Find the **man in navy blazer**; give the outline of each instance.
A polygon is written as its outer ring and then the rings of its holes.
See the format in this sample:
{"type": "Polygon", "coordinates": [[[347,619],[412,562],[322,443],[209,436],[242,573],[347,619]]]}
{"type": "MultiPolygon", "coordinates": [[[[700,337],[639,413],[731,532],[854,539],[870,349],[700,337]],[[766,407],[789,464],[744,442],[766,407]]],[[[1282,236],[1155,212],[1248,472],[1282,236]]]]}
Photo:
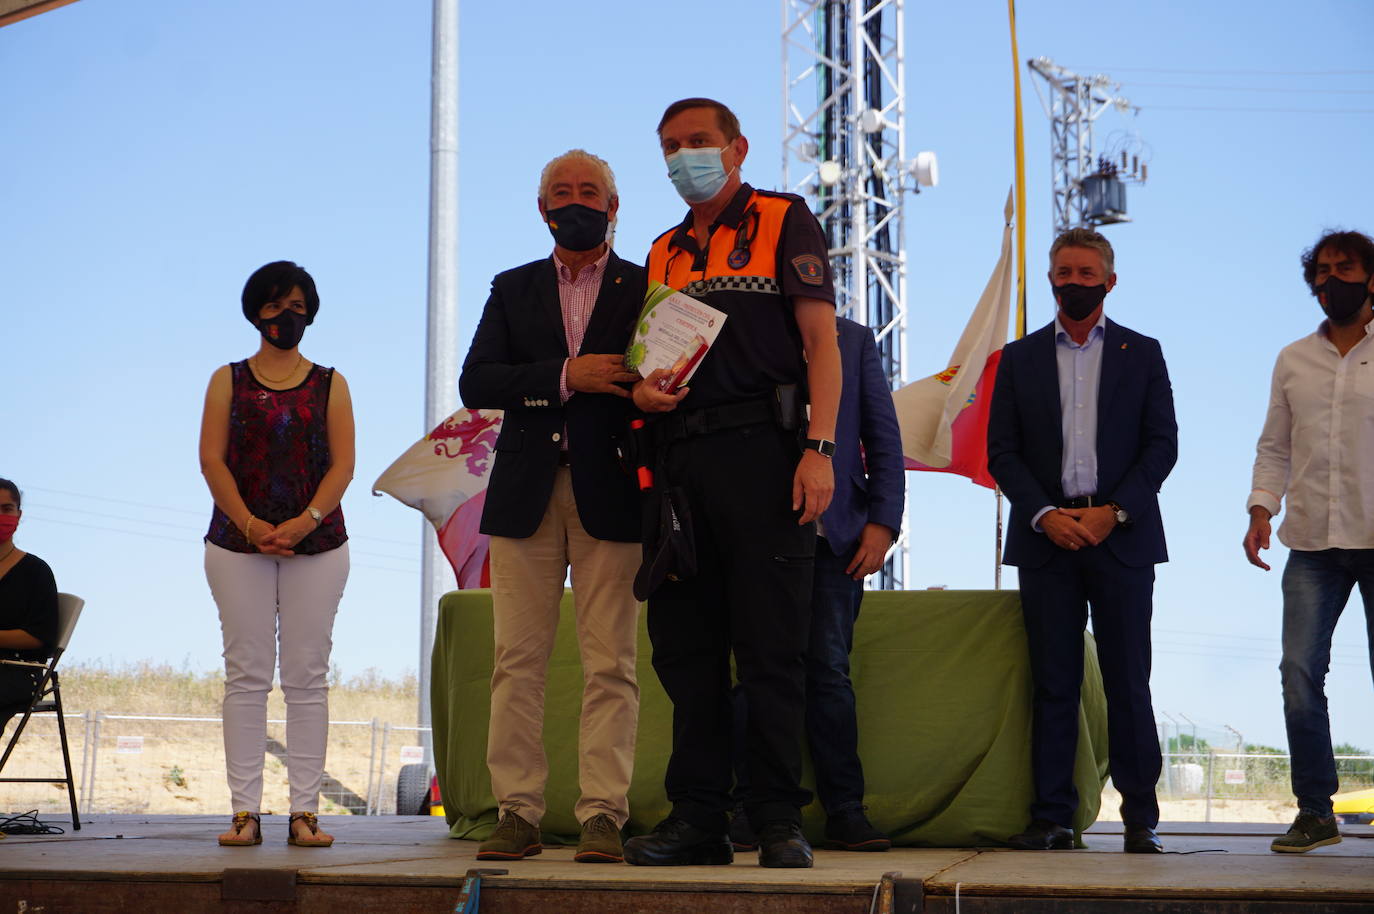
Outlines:
{"type": "MultiPolygon", "coordinates": [[[[872,331],[850,319],[836,318],[843,382],[836,426],[836,451],[832,460],[835,483],[834,497],[818,523],[809,643],[806,655],[806,727],[819,798],[827,816],[826,833],[828,847],[856,851],[886,851],[892,841],[872,826],[864,812],[864,779],[859,755],[855,697],[849,675],[853,633],[863,595],[863,579],[879,569],[900,530],[905,500],[905,473],[897,415],[872,331]]],[[[755,842],[747,820],[737,808],[730,836],[738,849],[751,849],[755,842]]],[[[743,691],[736,689],[736,741],[745,736],[743,691]]],[[[735,748],[737,778],[744,776],[742,745],[735,748]]]]}
{"type": "Polygon", "coordinates": [[[1177,456],[1177,432],[1171,387],[1159,342],[1104,318],[1102,301],[1116,283],[1112,247],[1101,234],[1080,227],[1061,234],[1052,245],[1050,278],[1058,309],[1055,322],[1005,347],[996,381],[988,429],[989,470],[1012,503],[1003,561],[1019,567],[1020,589],[1034,684],[1032,750],[1035,797],[1028,828],[1008,841],[1020,849],[1064,849],[1074,846],[1072,823],[1079,802],[1072,778],[1077,745],[1084,628],[1090,606],[1107,703],[1110,773],[1121,796],[1126,852],[1161,852],[1155,785],[1162,766],[1150,696],[1150,625],[1155,564],[1168,560],[1157,495],[1177,456]]]}
{"type": "Polygon", "coordinates": [[[574,811],[582,825],[577,862],[619,862],[637,728],[638,689],[635,677],[638,607],[631,586],[640,561],[640,514],[637,488],[619,458],[632,409],[626,385],[640,377],[624,368],[623,357],[646,290],[643,268],[619,259],[605,240],[618,206],[613,174],[606,162],[579,149],[552,160],[541,175],[538,208],[555,241],[553,255],[497,275],[462,371],[459,390],[467,407],[505,409],[480,527],[489,536],[495,642],[487,762],[501,817],[494,834],[479,847],[478,859],[519,859],[539,853],[547,765],[542,739],[544,685],[568,569],[571,564],[577,631],[585,681],[579,742],[581,795],[574,811]]]}

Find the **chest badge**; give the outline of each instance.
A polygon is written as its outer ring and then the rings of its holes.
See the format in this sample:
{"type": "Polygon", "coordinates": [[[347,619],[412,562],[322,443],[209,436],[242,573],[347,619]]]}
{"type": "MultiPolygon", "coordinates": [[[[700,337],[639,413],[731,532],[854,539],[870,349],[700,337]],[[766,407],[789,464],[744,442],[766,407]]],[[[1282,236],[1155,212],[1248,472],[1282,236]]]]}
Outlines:
{"type": "Polygon", "coordinates": [[[727,264],[731,269],[736,270],[743,268],[748,264],[751,258],[751,252],[747,247],[743,248],[737,247],[731,251],[727,258],[727,264]]]}

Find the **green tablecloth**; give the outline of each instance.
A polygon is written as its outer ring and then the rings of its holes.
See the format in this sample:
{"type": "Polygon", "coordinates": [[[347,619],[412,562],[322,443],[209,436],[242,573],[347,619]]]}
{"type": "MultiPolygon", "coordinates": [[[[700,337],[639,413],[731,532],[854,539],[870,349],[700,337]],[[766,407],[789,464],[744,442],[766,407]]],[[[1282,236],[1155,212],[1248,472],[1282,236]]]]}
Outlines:
{"type": "MultiPolygon", "coordinates": [[[[856,630],[852,662],[870,819],[900,845],[957,847],[1000,842],[1026,825],[1033,794],[1030,769],[1031,681],[1018,595],[1015,591],[867,592],[856,630]]],[[[485,839],[497,815],[485,762],[493,636],[489,590],[449,592],[441,601],[433,656],[432,715],[435,762],[452,837],[485,839]]],[[[546,692],[545,742],[550,766],[543,840],[575,839],[579,827],[571,812],[578,793],[576,748],[582,684],[569,591],[565,596],[546,692]]],[[[671,706],[652,669],[650,647],[641,612],[638,665],[641,705],[635,773],[629,795],[632,830],[645,832],[670,811],[662,783],[671,740],[671,706]]],[[[1085,636],[1085,671],[1075,778],[1081,801],[1075,826],[1081,831],[1095,820],[1107,774],[1106,711],[1092,637],[1085,636]]],[[[819,841],[825,817],[818,803],[805,809],[806,832],[819,841]]]]}

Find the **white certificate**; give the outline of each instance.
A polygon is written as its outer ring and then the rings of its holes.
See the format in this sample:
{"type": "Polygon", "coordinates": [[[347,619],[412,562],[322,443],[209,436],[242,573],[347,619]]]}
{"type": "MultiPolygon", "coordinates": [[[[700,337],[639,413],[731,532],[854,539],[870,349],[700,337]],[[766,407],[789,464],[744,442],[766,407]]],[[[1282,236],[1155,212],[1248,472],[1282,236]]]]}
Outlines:
{"type": "Polygon", "coordinates": [[[641,314],[625,357],[625,365],[645,378],[656,369],[668,370],[669,376],[658,383],[661,390],[671,393],[690,379],[711,347],[727,317],[725,313],[660,283],[650,282],[641,314]]]}

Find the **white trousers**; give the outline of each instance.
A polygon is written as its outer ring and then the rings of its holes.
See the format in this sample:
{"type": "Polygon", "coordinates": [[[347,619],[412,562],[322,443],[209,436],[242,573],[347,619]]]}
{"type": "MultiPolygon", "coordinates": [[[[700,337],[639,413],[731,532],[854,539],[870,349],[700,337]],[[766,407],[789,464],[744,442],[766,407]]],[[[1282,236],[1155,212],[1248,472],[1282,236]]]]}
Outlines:
{"type": "Polygon", "coordinates": [[[334,618],[349,571],[349,544],[318,554],[286,557],[233,552],[206,542],[205,565],[207,579],[221,619],[226,679],[223,706],[223,727],[227,775],[233,811],[260,812],[266,744],[267,703],[280,645],[280,682],[287,709],[286,732],[290,811],[316,812],[324,767],[328,726],[328,676],[334,618]]]}

